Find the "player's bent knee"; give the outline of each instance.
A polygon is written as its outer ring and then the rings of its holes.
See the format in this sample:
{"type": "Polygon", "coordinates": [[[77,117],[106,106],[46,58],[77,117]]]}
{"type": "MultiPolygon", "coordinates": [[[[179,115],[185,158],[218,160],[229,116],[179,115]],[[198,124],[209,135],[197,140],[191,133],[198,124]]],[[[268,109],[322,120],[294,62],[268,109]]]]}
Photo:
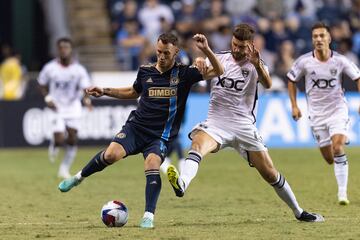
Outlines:
{"type": "Polygon", "coordinates": [[[196,151],[199,152],[202,150],[202,146],[200,142],[196,140],[194,140],[191,145],[191,149],[196,151]]]}
{"type": "Polygon", "coordinates": [[[159,169],[161,164],[161,160],[160,156],[159,156],[155,154],[151,153],[152,154],[149,154],[146,158],[144,163],[145,167],[146,170],[151,169],[159,169]]]}
{"type": "Polygon", "coordinates": [[[104,154],[104,158],[107,162],[112,163],[113,163],[123,158],[123,157],[119,151],[111,150],[112,149],[107,149],[104,154]]]}

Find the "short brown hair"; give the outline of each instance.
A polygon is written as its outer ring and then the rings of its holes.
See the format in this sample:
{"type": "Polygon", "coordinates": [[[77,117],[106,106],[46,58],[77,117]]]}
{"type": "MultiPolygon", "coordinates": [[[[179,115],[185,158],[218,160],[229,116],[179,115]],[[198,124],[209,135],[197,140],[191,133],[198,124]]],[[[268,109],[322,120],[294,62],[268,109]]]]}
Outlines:
{"type": "Polygon", "coordinates": [[[325,28],[326,29],[328,33],[330,33],[330,29],[328,25],[327,25],[323,22],[318,22],[314,24],[311,29],[313,31],[315,29],[321,28],[325,28]]]}
{"type": "Polygon", "coordinates": [[[247,24],[239,24],[237,25],[236,25],[233,31],[233,36],[237,39],[241,41],[250,40],[254,40],[255,30],[251,25],[247,24]]]}
{"type": "Polygon", "coordinates": [[[63,38],[59,38],[56,43],[58,47],[60,44],[60,43],[65,42],[65,43],[69,43],[71,46],[72,47],[73,47],[73,43],[71,39],[67,37],[61,37],[63,38]]]}
{"type": "Polygon", "coordinates": [[[166,33],[161,34],[158,38],[158,42],[159,41],[161,40],[164,44],[168,44],[169,43],[175,46],[178,46],[179,42],[177,36],[174,34],[170,32],[166,33]]]}

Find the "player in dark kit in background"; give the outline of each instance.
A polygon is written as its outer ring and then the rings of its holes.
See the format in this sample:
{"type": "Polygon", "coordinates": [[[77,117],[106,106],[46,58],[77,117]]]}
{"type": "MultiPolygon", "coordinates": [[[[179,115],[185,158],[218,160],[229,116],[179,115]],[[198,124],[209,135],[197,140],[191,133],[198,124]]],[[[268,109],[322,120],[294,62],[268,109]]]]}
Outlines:
{"type": "Polygon", "coordinates": [[[132,87],[124,88],[104,88],[94,87],[87,89],[87,94],[97,97],[105,95],[121,99],[135,99],[141,96],[137,110],[132,111],[126,123],[121,130],[113,139],[107,149],[96,154],[84,168],[74,176],[63,181],[59,185],[59,191],[66,192],[81,183],[83,179],[125,157],[139,153],[143,153],[144,158],[146,182],[145,197],[145,212],[140,224],[140,228],[153,228],[153,221],[156,205],[161,189],[161,180],[159,172],[160,165],[166,155],[169,143],[177,136],[183,116],[186,102],[191,86],[198,81],[215,77],[223,74],[224,69],[209,47],[206,37],[197,33],[193,38],[197,46],[209,59],[212,65],[202,75],[196,67],[176,63],[175,59],[179,50],[177,37],[169,32],[159,36],[156,47],[157,60],[155,64],[140,67],[137,77],[132,87]]]}

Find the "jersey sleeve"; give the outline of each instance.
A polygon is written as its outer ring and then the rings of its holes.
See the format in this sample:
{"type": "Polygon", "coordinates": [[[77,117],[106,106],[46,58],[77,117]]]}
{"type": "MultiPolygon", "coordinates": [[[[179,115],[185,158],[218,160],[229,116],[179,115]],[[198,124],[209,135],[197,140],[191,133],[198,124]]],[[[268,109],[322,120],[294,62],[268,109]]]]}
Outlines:
{"type": "Polygon", "coordinates": [[[141,78],[143,70],[142,72],[141,67],[138,72],[137,76],[133,84],[133,87],[135,91],[139,94],[141,93],[143,89],[141,83],[141,78]]]}
{"type": "Polygon", "coordinates": [[[202,75],[199,71],[195,66],[192,65],[187,67],[186,75],[186,79],[188,79],[191,84],[193,84],[202,80],[203,80],[203,76],[202,75]]]}
{"type": "Polygon", "coordinates": [[[287,74],[288,79],[294,82],[296,82],[300,80],[303,76],[304,75],[304,71],[303,62],[301,58],[296,60],[290,70],[287,74]]]}
{"type": "Polygon", "coordinates": [[[80,70],[80,82],[79,84],[81,89],[84,89],[90,87],[91,83],[91,81],[88,73],[84,67],[81,67],[80,70]]]}
{"type": "Polygon", "coordinates": [[[50,77],[49,79],[49,66],[47,65],[46,64],[40,72],[38,77],[38,81],[39,85],[45,86],[43,85],[48,85],[50,77]]]}
{"type": "Polygon", "coordinates": [[[360,71],[358,67],[351,61],[345,57],[343,59],[344,68],[343,70],[346,75],[353,80],[356,80],[360,78],[360,71]]]}

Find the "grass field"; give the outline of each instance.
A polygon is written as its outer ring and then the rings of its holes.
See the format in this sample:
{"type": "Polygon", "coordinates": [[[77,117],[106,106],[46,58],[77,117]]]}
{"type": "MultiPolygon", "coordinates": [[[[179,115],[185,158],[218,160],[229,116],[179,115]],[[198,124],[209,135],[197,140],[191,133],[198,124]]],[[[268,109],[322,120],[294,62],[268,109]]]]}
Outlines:
{"type": "MultiPolygon", "coordinates": [[[[347,151],[350,161],[349,198],[352,203],[348,206],[338,206],[336,200],[336,183],[332,167],[327,166],[316,149],[294,149],[288,150],[278,149],[270,151],[278,170],[282,172],[292,187],[301,206],[308,211],[315,211],[325,215],[326,223],[301,223],[295,220],[291,212],[284,203],[280,201],[272,188],[260,178],[255,169],[251,168],[233,151],[225,151],[210,155],[204,159],[197,178],[192,184],[183,199],[176,198],[165,176],[162,176],[163,187],[158,204],[154,230],[139,229],[138,225],[143,213],[145,177],[143,171],[143,162],[140,156],[130,157],[89,178],[69,193],[60,193],[56,187],[60,181],[56,176],[58,164],[48,163],[46,149],[20,149],[0,150],[0,239],[158,239],[170,239],[174,240],[199,239],[360,239],[360,149],[351,147],[347,151]],[[106,201],[120,198],[129,208],[129,221],[124,228],[107,228],[100,220],[100,209],[106,201]]],[[[80,169],[99,148],[81,148],[72,172],[80,169]]]]}

